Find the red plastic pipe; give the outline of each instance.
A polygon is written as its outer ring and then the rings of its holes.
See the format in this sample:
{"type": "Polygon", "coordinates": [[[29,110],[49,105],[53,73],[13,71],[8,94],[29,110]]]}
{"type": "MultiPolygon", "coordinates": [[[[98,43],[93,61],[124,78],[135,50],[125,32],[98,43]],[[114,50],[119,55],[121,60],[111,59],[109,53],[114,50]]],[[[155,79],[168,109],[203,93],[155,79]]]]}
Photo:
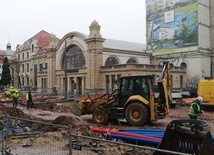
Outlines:
{"type": "Polygon", "coordinates": [[[114,134],[133,137],[140,138],[142,138],[146,139],[160,141],[160,143],[162,139],[160,138],[149,136],[142,135],[130,133],[117,131],[108,129],[93,128],[92,129],[93,132],[101,133],[110,134],[114,134]]]}

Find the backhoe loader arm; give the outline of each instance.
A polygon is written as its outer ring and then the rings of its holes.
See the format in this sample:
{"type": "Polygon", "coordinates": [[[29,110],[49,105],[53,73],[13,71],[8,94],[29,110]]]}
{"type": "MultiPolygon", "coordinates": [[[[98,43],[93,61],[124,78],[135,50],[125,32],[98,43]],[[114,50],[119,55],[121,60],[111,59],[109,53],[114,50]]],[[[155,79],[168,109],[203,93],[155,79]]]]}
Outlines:
{"type": "Polygon", "coordinates": [[[172,99],[171,92],[171,84],[170,69],[170,65],[168,61],[164,61],[163,66],[163,67],[160,77],[158,81],[159,95],[160,100],[161,104],[162,105],[166,105],[166,114],[170,113],[169,112],[169,105],[172,99]]]}

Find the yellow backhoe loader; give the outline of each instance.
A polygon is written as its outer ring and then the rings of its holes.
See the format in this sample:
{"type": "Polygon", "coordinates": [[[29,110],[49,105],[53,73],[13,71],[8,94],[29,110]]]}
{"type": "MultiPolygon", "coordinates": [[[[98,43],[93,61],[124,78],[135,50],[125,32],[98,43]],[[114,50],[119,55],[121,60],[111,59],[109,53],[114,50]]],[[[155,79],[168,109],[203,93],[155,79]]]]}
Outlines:
{"type": "Polygon", "coordinates": [[[79,116],[87,114],[92,114],[92,118],[96,123],[105,124],[110,120],[126,119],[129,124],[135,126],[141,126],[146,124],[152,121],[157,121],[158,119],[166,117],[169,112],[169,104],[171,99],[170,90],[170,65],[168,61],[163,63],[163,69],[159,80],[157,81],[159,90],[159,98],[157,99],[155,98],[153,84],[154,76],[150,75],[139,75],[123,76],[120,78],[119,89],[114,91],[113,93],[107,93],[102,95],[98,95],[92,98],[88,93],[86,96],[80,100],[76,107],[72,108],[72,111],[74,114],[79,116]]]}

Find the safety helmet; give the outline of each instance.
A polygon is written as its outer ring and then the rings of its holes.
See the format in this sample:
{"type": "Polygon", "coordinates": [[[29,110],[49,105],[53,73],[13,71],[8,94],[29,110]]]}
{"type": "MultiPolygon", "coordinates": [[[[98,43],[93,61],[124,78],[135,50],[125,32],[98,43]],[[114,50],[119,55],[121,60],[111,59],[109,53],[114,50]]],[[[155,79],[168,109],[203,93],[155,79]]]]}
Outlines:
{"type": "Polygon", "coordinates": [[[203,101],[203,98],[200,96],[199,96],[195,99],[201,102],[203,101]]]}

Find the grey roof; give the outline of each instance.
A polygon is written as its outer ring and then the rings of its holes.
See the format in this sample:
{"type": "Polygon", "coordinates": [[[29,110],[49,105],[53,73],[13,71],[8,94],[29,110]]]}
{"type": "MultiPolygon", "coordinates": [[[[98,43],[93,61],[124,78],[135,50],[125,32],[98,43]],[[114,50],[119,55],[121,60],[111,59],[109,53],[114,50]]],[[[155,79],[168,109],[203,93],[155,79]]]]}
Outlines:
{"type": "Polygon", "coordinates": [[[7,45],[7,48],[4,52],[5,57],[6,56],[10,56],[14,54],[14,52],[15,51],[11,50],[11,44],[9,43],[7,43],[6,47],[7,45]]]}
{"type": "MultiPolygon", "coordinates": [[[[104,38],[105,40],[103,44],[103,47],[106,48],[112,49],[125,50],[130,51],[141,52],[145,52],[146,48],[146,44],[131,42],[119,40],[109,39],[104,38]]],[[[88,35],[85,34],[80,32],[74,31],[73,31],[69,33],[74,33],[75,35],[75,33],[83,37],[84,39],[88,39],[88,35]]]]}
{"type": "Polygon", "coordinates": [[[8,49],[4,51],[4,55],[6,56],[10,56],[14,54],[14,51],[10,49],[8,49]]]}
{"type": "Polygon", "coordinates": [[[146,50],[146,45],[144,44],[132,42],[117,40],[110,39],[106,39],[104,43],[103,44],[104,48],[116,49],[123,50],[133,51],[140,52],[146,52],[143,50],[146,50]]]}
{"type": "Polygon", "coordinates": [[[7,47],[11,47],[11,44],[9,43],[7,43],[7,47]]]}
{"type": "Polygon", "coordinates": [[[67,33],[65,36],[69,34],[76,34],[83,38],[83,39],[87,39],[88,37],[89,36],[85,34],[77,31],[74,31],[67,33]]]}

